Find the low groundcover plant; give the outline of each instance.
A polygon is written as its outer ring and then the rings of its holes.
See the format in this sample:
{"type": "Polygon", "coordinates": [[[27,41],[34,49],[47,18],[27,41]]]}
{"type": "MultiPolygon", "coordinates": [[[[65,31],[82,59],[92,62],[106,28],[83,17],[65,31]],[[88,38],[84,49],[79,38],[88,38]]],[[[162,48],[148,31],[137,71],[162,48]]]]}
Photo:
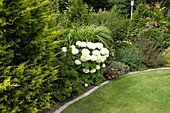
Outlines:
{"type": "Polygon", "coordinates": [[[66,48],[67,47],[62,47],[62,50],[66,55],[65,57],[67,57],[67,49],[69,50],[70,49],[71,54],[72,52],[72,61],[73,59],[77,70],[80,74],[82,77],[84,82],[90,84],[95,84],[95,85],[100,83],[104,78],[103,77],[104,68],[106,67],[104,63],[104,62],[109,56],[109,50],[103,46],[103,44],[99,42],[94,43],[92,42],[85,42],[77,41],[75,45],[71,45],[70,47],[66,48]]]}

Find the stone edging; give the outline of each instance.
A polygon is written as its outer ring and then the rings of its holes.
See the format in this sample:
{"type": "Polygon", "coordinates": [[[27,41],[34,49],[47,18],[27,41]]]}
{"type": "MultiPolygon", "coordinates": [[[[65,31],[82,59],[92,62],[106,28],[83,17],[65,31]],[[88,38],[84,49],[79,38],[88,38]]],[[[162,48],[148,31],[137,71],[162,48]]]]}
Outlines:
{"type": "MultiPolygon", "coordinates": [[[[53,113],[60,113],[62,111],[70,105],[83,98],[87,96],[96,90],[100,87],[104,85],[109,83],[109,81],[106,81],[102,83],[98,86],[96,86],[87,92],[82,95],[81,95],[78,97],[70,101],[64,105],[62,106],[53,113]]],[[[127,74],[132,74],[142,72],[146,72],[156,70],[170,69],[170,68],[157,68],[153,69],[150,69],[142,71],[131,72],[127,74]]]]}
{"type": "Polygon", "coordinates": [[[150,69],[142,71],[138,71],[127,73],[130,74],[138,73],[142,72],[146,72],[155,70],[159,70],[170,69],[170,67],[165,67],[167,68],[160,68],[150,69]]]}
{"type": "Polygon", "coordinates": [[[70,101],[55,111],[54,113],[59,113],[65,109],[67,107],[77,101],[87,96],[96,90],[100,87],[110,82],[108,81],[106,81],[102,83],[98,86],[96,86],[82,95],[70,101]]]}

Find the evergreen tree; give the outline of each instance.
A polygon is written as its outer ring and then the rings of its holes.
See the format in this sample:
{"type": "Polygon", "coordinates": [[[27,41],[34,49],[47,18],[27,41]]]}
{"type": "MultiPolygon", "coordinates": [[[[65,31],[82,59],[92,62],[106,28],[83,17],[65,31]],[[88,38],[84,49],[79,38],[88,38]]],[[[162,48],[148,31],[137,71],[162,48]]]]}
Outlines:
{"type": "Polygon", "coordinates": [[[56,28],[55,21],[55,16],[53,11],[50,7],[53,2],[50,0],[41,1],[43,0],[32,0],[34,1],[26,0],[19,0],[15,1],[11,0],[0,0],[0,88],[0,93],[1,97],[0,102],[0,113],[11,113],[22,112],[20,113],[29,112],[36,112],[40,109],[49,108],[50,106],[50,95],[52,83],[57,79],[57,69],[56,71],[57,62],[55,50],[59,42],[57,39],[58,35],[62,32],[56,28]]]}

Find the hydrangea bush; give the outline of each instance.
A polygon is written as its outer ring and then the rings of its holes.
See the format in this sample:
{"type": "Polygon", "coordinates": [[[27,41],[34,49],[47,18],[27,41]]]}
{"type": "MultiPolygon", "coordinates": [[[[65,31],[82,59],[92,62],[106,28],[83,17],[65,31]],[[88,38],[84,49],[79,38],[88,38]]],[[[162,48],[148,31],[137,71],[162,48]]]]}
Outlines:
{"type": "Polygon", "coordinates": [[[82,79],[86,85],[87,87],[87,84],[91,84],[98,85],[104,79],[103,74],[105,66],[104,62],[109,56],[109,50],[103,46],[103,44],[99,42],[94,43],[92,42],[86,42],[78,41],[74,44],[76,45],[71,45],[70,47],[66,48],[67,47],[62,47],[62,51],[65,53],[65,57],[67,57],[67,52],[69,52],[69,50],[72,54],[72,59],[74,62],[75,66],[77,70],[80,74],[80,78],[82,78],[82,79]]]}

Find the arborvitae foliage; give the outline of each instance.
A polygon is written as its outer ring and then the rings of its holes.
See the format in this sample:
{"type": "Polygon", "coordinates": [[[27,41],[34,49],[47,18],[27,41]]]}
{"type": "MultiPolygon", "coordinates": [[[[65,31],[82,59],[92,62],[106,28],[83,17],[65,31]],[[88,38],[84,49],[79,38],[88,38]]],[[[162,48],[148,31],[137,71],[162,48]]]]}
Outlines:
{"type": "Polygon", "coordinates": [[[70,0],[69,6],[68,8],[67,19],[68,17],[68,22],[72,23],[76,23],[82,25],[80,24],[88,23],[89,19],[89,10],[87,4],[84,4],[82,0],[70,0]]]}
{"type": "Polygon", "coordinates": [[[36,112],[40,109],[49,108],[50,106],[49,102],[50,98],[50,92],[53,81],[57,79],[57,69],[56,71],[57,62],[55,50],[59,41],[56,39],[61,32],[62,31],[57,30],[54,23],[55,21],[55,16],[50,8],[51,0],[30,0],[16,0],[18,1],[10,0],[0,0],[0,93],[1,97],[0,102],[0,113],[14,113],[19,112],[23,113],[30,112],[36,112]]]}

